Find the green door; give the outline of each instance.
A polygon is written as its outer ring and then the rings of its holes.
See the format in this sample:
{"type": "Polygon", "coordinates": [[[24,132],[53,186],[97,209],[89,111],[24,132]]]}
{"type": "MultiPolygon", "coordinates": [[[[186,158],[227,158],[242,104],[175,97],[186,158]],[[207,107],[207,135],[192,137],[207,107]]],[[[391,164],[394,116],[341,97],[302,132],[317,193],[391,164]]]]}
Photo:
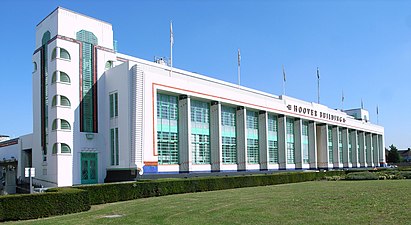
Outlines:
{"type": "Polygon", "coordinates": [[[97,153],[81,153],[81,183],[84,184],[88,184],[97,183],[98,181],[98,168],[97,153]]]}

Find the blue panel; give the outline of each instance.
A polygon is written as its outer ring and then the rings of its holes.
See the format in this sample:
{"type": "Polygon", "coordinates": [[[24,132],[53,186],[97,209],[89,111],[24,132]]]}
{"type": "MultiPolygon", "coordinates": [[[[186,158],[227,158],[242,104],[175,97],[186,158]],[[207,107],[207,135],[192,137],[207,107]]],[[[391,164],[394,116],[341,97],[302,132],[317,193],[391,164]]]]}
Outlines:
{"type": "Polygon", "coordinates": [[[148,173],[158,173],[158,167],[156,166],[143,166],[143,169],[145,174],[148,173]]]}

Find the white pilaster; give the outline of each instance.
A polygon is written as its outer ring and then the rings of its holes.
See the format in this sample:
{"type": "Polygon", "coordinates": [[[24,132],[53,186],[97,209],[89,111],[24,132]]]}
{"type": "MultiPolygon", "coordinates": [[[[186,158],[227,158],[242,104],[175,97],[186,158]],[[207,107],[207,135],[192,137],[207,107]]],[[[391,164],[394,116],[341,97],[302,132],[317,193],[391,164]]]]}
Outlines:
{"type": "Polygon", "coordinates": [[[366,163],[365,154],[365,133],[363,131],[359,131],[358,134],[359,149],[358,149],[360,153],[359,155],[359,159],[360,167],[367,167],[366,163]]]}
{"type": "Polygon", "coordinates": [[[278,118],[278,150],[279,164],[279,168],[282,169],[286,169],[287,167],[286,148],[286,117],[283,115],[279,115],[278,118]]]}
{"type": "Polygon", "coordinates": [[[349,158],[349,133],[347,128],[339,128],[342,129],[342,135],[343,153],[343,160],[342,158],[343,167],[347,168],[351,167],[351,164],[349,158]]]}
{"type": "Polygon", "coordinates": [[[295,156],[295,168],[300,169],[304,168],[303,167],[303,162],[302,143],[302,120],[300,119],[295,119],[294,122],[294,138],[295,156]]]}
{"type": "Polygon", "coordinates": [[[190,139],[191,141],[191,116],[190,112],[191,108],[190,99],[187,95],[180,95],[178,104],[179,110],[179,124],[178,128],[179,134],[179,152],[180,150],[179,167],[180,173],[190,172],[192,169],[192,153],[190,139]]]}
{"type": "Polygon", "coordinates": [[[328,158],[328,125],[326,124],[322,124],[317,126],[317,144],[318,144],[317,148],[317,152],[318,168],[321,169],[328,169],[329,165],[328,158]]]}
{"type": "Polygon", "coordinates": [[[372,138],[373,152],[373,162],[375,167],[379,167],[380,166],[379,161],[379,157],[380,159],[379,155],[380,149],[379,151],[378,136],[377,134],[372,134],[372,138]]]}
{"type": "Polygon", "coordinates": [[[309,159],[310,169],[317,169],[317,135],[316,122],[312,121],[310,121],[309,124],[308,132],[309,138],[309,159]]]}
{"type": "Polygon", "coordinates": [[[358,152],[359,151],[358,146],[358,137],[357,130],[351,130],[350,133],[351,140],[352,158],[351,157],[352,163],[352,167],[355,168],[359,167],[359,163],[358,152]]]}
{"type": "Polygon", "coordinates": [[[259,149],[259,156],[260,170],[268,170],[268,158],[269,160],[268,151],[268,127],[267,123],[268,119],[268,116],[266,111],[261,111],[259,112],[258,125],[259,149]]]}
{"type": "Polygon", "coordinates": [[[237,170],[240,171],[245,171],[246,169],[246,156],[247,150],[246,152],[247,147],[246,126],[246,109],[241,106],[237,108],[236,115],[236,123],[237,143],[237,170]]]}
{"type": "Polygon", "coordinates": [[[210,112],[210,147],[211,155],[210,153],[211,159],[211,171],[214,172],[219,172],[221,168],[222,160],[222,147],[221,142],[222,144],[221,129],[221,105],[220,103],[216,101],[212,101],[211,103],[210,112]]]}

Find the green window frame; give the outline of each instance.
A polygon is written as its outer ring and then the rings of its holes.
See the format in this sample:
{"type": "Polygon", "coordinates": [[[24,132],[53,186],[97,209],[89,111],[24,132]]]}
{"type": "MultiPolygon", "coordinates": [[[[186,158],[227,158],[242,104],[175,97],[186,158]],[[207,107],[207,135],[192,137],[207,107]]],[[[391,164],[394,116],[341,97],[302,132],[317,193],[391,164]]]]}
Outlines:
{"type": "Polygon", "coordinates": [[[37,63],[35,62],[33,62],[33,73],[37,71],[37,63]]]}
{"type": "Polygon", "coordinates": [[[333,134],[332,127],[329,126],[328,129],[328,153],[329,151],[328,157],[328,161],[329,163],[333,163],[334,158],[333,155],[333,134]]]}
{"type": "Polygon", "coordinates": [[[71,105],[71,103],[69,99],[65,96],[61,95],[60,98],[60,104],[61,106],[65,106],[70,107],[71,105]]]}
{"type": "Polygon", "coordinates": [[[303,122],[302,120],[302,159],[304,164],[308,164],[309,162],[309,122],[304,120],[303,122]]]}
{"type": "Polygon", "coordinates": [[[268,141],[269,163],[274,164],[278,164],[278,115],[268,114],[267,124],[268,130],[268,141]]]}
{"type": "Polygon", "coordinates": [[[52,54],[51,59],[53,60],[57,58],[57,47],[52,50],[52,54]]]}
{"type": "Polygon", "coordinates": [[[70,84],[71,82],[71,80],[67,73],[60,71],[60,82],[66,83],[70,84]]]}
{"type": "Polygon", "coordinates": [[[57,119],[56,119],[54,120],[53,121],[52,126],[52,130],[57,130],[58,126],[57,128],[57,122],[58,124],[57,119]]]}
{"type": "Polygon", "coordinates": [[[58,106],[57,105],[57,95],[55,95],[54,97],[53,95],[52,102],[52,107],[58,106]]]}
{"type": "Polygon", "coordinates": [[[71,149],[68,144],[62,143],[61,144],[61,153],[71,153],[71,149]]]}
{"type": "Polygon", "coordinates": [[[66,49],[62,48],[60,48],[60,58],[64,59],[71,60],[71,57],[69,53],[66,49]]]}
{"type": "Polygon", "coordinates": [[[61,119],[60,120],[60,128],[63,130],[71,130],[71,126],[69,122],[67,120],[61,119]]]}
{"type": "Polygon", "coordinates": [[[179,164],[178,128],[178,97],[164,94],[157,94],[157,140],[158,162],[160,165],[169,164],[179,164]]]}
{"type": "Polygon", "coordinates": [[[52,154],[57,154],[58,150],[58,144],[56,143],[54,143],[52,149],[52,154]]]}
{"type": "Polygon", "coordinates": [[[115,92],[111,94],[110,93],[109,98],[110,115],[110,118],[118,117],[118,92],[115,92]]]}
{"type": "Polygon", "coordinates": [[[119,135],[118,128],[114,128],[110,129],[110,143],[111,161],[110,163],[112,166],[119,165],[119,135]]]}
{"type": "Polygon", "coordinates": [[[108,70],[113,67],[113,61],[107,61],[105,64],[105,70],[108,70]]]}
{"type": "Polygon", "coordinates": [[[258,164],[259,162],[259,149],[258,122],[258,112],[252,111],[248,111],[247,109],[246,113],[246,117],[247,137],[247,163],[252,164],[258,164]]]}
{"type": "Polygon", "coordinates": [[[287,163],[290,164],[294,164],[295,162],[295,144],[294,135],[295,137],[294,130],[294,118],[286,118],[286,141],[287,159],[287,163]]]}
{"type": "Polygon", "coordinates": [[[57,74],[56,76],[57,72],[58,71],[54,71],[52,75],[52,79],[51,83],[53,84],[57,82],[57,74]]]}
{"type": "Polygon", "coordinates": [[[191,100],[191,113],[190,111],[191,119],[191,142],[192,150],[193,164],[211,164],[210,149],[210,124],[209,120],[210,114],[210,106],[208,102],[204,102],[196,100],[191,100]]]}
{"type": "Polygon", "coordinates": [[[221,125],[222,147],[222,163],[225,164],[235,164],[237,163],[237,159],[236,136],[236,109],[231,107],[225,106],[221,106],[221,125]]]}

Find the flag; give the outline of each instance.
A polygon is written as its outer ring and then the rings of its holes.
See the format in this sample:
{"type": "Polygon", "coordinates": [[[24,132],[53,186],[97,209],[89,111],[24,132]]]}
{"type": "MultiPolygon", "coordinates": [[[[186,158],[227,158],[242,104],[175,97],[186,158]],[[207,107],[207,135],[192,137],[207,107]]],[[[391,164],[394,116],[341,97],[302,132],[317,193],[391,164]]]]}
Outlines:
{"type": "Polygon", "coordinates": [[[239,50],[238,48],[238,66],[240,66],[241,62],[240,48],[239,50]]]}
{"type": "Polygon", "coordinates": [[[342,102],[344,102],[344,92],[342,90],[342,102]]]}
{"type": "Polygon", "coordinates": [[[317,78],[319,81],[320,78],[320,74],[318,66],[317,68],[317,78]]]}
{"type": "Polygon", "coordinates": [[[284,66],[282,66],[283,74],[283,81],[286,82],[286,75],[285,71],[284,66]]]}
{"type": "Polygon", "coordinates": [[[378,104],[376,108],[377,116],[379,113],[379,109],[378,104]]]}
{"type": "Polygon", "coordinates": [[[170,44],[173,45],[174,45],[174,39],[173,30],[172,21],[170,21],[170,44]]]}
{"type": "Polygon", "coordinates": [[[363,99],[361,97],[361,109],[364,109],[363,99]]]}

